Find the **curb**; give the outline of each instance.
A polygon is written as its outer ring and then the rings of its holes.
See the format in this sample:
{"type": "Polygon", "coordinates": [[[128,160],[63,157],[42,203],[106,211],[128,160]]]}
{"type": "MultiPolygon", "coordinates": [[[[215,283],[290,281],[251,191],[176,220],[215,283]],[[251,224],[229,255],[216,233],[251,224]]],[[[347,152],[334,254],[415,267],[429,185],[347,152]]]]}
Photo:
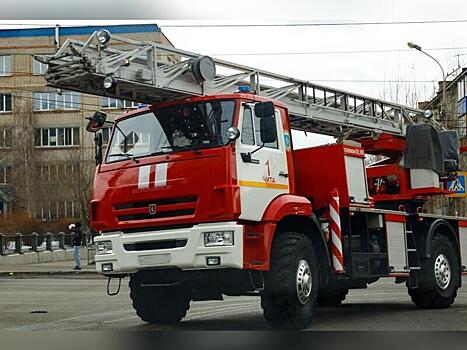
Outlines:
{"type": "Polygon", "coordinates": [[[0,278],[18,278],[41,277],[56,277],[60,276],[75,277],[99,277],[103,276],[95,271],[69,271],[63,270],[65,271],[6,271],[0,272],[0,278]]]}

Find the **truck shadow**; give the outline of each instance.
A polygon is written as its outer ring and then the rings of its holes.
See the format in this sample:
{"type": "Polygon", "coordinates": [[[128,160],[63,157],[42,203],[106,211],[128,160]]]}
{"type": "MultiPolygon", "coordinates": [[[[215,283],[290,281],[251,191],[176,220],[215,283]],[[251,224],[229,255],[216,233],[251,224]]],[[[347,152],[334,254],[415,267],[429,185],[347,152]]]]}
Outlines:
{"type": "MultiPolygon", "coordinates": [[[[427,319],[434,312],[440,312],[440,310],[421,310],[409,303],[388,303],[384,304],[370,303],[352,303],[334,307],[322,307],[318,308],[313,324],[306,330],[379,330],[396,329],[405,330],[413,328],[413,322],[427,319]]],[[[162,326],[143,324],[131,328],[131,330],[151,331],[160,330],[188,330],[223,331],[227,330],[238,331],[273,330],[262,317],[262,310],[258,307],[253,307],[247,311],[231,312],[227,315],[222,315],[222,308],[217,314],[208,316],[202,319],[187,319],[177,325],[169,326],[162,326]]],[[[422,324],[417,325],[417,329],[430,329],[422,324]]]]}

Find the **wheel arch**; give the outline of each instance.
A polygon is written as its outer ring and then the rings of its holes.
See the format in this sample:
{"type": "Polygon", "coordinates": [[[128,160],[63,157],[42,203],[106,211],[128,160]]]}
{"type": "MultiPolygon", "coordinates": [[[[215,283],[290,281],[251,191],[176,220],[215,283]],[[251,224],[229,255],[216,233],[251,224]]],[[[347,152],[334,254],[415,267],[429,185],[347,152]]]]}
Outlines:
{"type": "MultiPolygon", "coordinates": [[[[324,234],[317,217],[313,213],[309,217],[292,215],[283,217],[277,224],[276,230],[274,234],[273,240],[283,232],[291,231],[301,233],[308,237],[311,241],[317,258],[320,263],[320,271],[325,271],[330,272],[331,260],[327,243],[324,234]]],[[[323,283],[327,283],[329,278],[329,272],[320,274],[323,283]]]]}
{"type": "Polygon", "coordinates": [[[433,238],[435,234],[440,234],[444,236],[450,240],[453,244],[455,248],[458,259],[460,265],[460,247],[459,242],[458,235],[455,230],[449,222],[443,219],[437,219],[432,222],[428,230],[424,247],[425,248],[424,253],[425,258],[431,258],[432,244],[433,238]]]}

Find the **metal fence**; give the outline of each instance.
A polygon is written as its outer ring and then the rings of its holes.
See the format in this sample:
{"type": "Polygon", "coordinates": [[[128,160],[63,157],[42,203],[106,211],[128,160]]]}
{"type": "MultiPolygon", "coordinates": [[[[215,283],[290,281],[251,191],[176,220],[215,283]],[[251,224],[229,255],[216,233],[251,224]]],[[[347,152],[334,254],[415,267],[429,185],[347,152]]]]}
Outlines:
{"type": "MultiPolygon", "coordinates": [[[[34,232],[30,234],[17,233],[13,235],[8,235],[0,233],[0,256],[3,256],[11,254],[21,254],[29,252],[38,252],[61,250],[71,249],[72,245],[73,234],[61,232],[55,233],[49,232],[42,234],[34,232]]],[[[93,244],[93,236],[87,232],[83,232],[82,246],[92,248],[93,244]]]]}

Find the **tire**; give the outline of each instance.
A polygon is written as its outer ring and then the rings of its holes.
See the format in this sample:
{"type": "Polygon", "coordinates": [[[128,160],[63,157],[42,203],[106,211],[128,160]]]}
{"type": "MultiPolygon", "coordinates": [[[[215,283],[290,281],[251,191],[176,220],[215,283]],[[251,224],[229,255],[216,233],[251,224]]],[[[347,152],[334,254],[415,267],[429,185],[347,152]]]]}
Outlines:
{"type": "Polygon", "coordinates": [[[432,252],[431,257],[422,261],[422,268],[419,275],[419,283],[417,288],[408,290],[410,296],[412,300],[419,308],[428,309],[437,309],[448,308],[454,301],[457,295],[457,290],[459,287],[460,280],[458,258],[452,242],[447,237],[435,234],[432,243],[432,252]]]}
{"type": "Polygon", "coordinates": [[[272,327],[286,329],[302,329],[310,325],[316,308],[317,296],[319,288],[319,275],[318,262],[315,255],[311,240],[307,237],[301,234],[293,232],[284,232],[274,239],[272,245],[270,270],[265,279],[265,288],[261,294],[261,302],[264,318],[272,327]]]}
{"type": "Polygon", "coordinates": [[[346,288],[334,288],[330,289],[326,288],[319,291],[317,302],[317,305],[321,307],[330,307],[339,305],[344,301],[349,290],[346,288]]]}
{"type": "Polygon", "coordinates": [[[151,286],[145,287],[141,284],[152,282],[148,278],[148,274],[139,272],[131,275],[129,284],[130,290],[130,296],[133,307],[140,318],[144,321],[151,324],[172,324],[180,322],[183,317],[185,317],[190,306],[191,296],[190,292],[185,284],[181,284],[173,286],[153,287],[151,286]]]}

